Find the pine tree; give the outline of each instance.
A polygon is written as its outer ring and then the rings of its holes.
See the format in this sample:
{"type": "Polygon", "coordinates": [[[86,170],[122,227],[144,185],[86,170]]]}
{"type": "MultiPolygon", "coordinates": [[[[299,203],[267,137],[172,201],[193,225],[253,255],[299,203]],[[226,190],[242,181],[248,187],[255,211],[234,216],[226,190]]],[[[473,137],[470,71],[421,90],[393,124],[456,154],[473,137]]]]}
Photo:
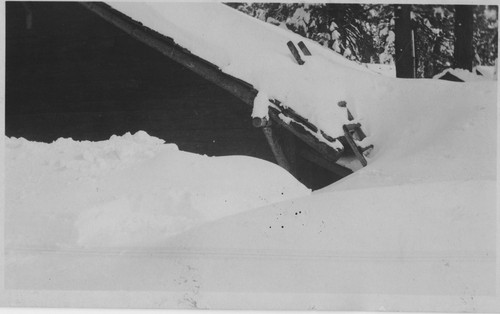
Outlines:
{"type": "MultiPolygon", "coordinates": [[[[352,60],[365,63],[375,63],[396,64],[400,69],[404,69],[404,74],[398,73],[407,77],[431,77],[454,65],[454,50],[463,50],[455,45],[455,5],[405,5],[410,11],[410,20],[408,24],[407,13],[405,19],[409,27],[396,25],[396,16],[400,13],[394,12],[395,5],[379,4],[339,4],[269,3],[227,3],[232,7],[264,21],[294,31],[323,45],[352,60]],[[413,30],[415,59],[411,59],[411,35],[413,30]],[[396,46],[403,50],[397,51],[396,46]]],[[[473,6],[473,29],[472,46],[473,65],[494,65],[497,57],[497,20],[498,6],[473,6]]]]}

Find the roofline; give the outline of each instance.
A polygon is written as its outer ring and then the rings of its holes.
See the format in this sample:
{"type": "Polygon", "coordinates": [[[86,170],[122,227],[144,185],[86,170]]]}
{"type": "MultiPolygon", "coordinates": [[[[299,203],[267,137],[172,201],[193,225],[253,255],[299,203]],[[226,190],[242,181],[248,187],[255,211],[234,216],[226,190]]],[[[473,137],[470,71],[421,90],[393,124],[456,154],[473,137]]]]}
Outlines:
{"type": "MultiPolygon", "coordinates": [[[[224,89],[244,102],[251,107],[258,92],[252,85],[240,79],[223,72],[214,64],[193,54],[187,49],[179,45],[171,38],[161,34],[145,26],[141,23],[133,19],[103,2],[79,2],[81,5],[128,34],[139,41],[158,51],[169,58],[179,63],[207,80],[224,89]]],[[[320,132],[324,138],[331,142],[335,140],[324,133],[306,119],[302,117],[292,110],[283,106],[279,106],[280,100],[269,99],[276,106],[269,111],[270,118],[299,138],[319,153],[325,159],[330,162],[334,162],[340,157],[342,150],[337,150],[323,142],[319,141],[313,134],[320,132]],[[281,113],[298,123],[287,123],[278,117],[281,113]]]]}
{"type": "Polygon", "coordinates": [[[134,38],[155,49],[164,55],[181,64],[206,79],[223,88],[240,99],[247,104],[252,105],[254,99],[258,92],[253,86],[237,78],[222,72],[217,66],[193,54],[188,50],[175,43],[173,39],[163,35],[147,27],[108,5],[102,2],[78,2],[88,9],[125,32],[134,38]]]}

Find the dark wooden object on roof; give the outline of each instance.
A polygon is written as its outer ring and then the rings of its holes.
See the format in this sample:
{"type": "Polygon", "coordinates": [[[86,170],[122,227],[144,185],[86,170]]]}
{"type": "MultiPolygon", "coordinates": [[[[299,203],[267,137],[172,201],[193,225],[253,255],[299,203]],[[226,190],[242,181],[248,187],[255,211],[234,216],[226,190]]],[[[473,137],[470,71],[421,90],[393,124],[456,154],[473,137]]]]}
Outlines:
{"type": "Polygon", "coordinates": [[[303,41],[300,41],[298,44],[299,47],[305,56],[311,56],[311,53],[303,41]]]}
{"type": "Polygon", "coordinates": [[[300,55],[297,49],[292,41],[288,41],[287,44],[288,47],[294,58],[299,65],[303,65],[305,62],[305,61],[301,59],[300,55]]]}
{"type": "Polygon", "coordinates": [[[354,141],[353,136],[356,136],[358,140],[362,140],[365,136],[363,132],[360,127],[362,126],[358,123],[354,123],[356,124],[348,124],[343,126],[343,127],[345,138],[354,153],[356,157],[361,163],[363,166],[367,166],[367,161],[363,155],[363,151],[358,147],[354,141]]]}

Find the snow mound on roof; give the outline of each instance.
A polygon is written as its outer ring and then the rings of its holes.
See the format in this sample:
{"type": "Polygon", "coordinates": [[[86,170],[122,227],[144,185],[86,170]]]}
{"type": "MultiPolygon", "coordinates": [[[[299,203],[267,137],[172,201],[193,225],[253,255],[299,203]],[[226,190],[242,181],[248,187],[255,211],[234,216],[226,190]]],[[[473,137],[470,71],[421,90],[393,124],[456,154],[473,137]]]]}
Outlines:
{"type": "Polygon", "coordinates": [[[465,69],[445,69],[440,73],[434,76],[433,79],[439,79],[446,75],[448,73],[456,77],[465,82],[480,81],[486,81],[493,80],[495,79],[491,76],[485,76],[476,74],[465,69]]]}
{"type": "MultiPolygon", "coordinates": [[[[109,5],[150,28],[166,36],[173,38],[175,42],[199,56],[215,64],[224,72],[248,82],[271,99],[278,99],[283,106],[290,107],[334,138],[343,135],[342,125],[348,122],[345,109],[337,107],[337,103],[342,100],[350,100],[358,91],[348,78],[370,74],[376,76],[377,74],[363,66],[357,64],[316,43],[291,32],[248,16],[221,3],[124,3],[110,2],[109,5]],[[304,40],[313,56],[302,56],[306,64],[299,66],[286,45],[291,39],[296,44],[304,40]]],[[[264,111],[259,108],[259,114],[264,111]]]]}
{"type": "Polygon", "coordinates": [[[477,66],[474,68],[474,72],[475,72],[479,75],[481,75],[492,80],[497,80],[497,66],[495,65],[493,66],[477,66]]]}
{"type": "Polygon", "coordinates": [[[139,132],[133,135],[113,136],[107,141],[95,142],[60,139],[50,144],[31,142],[24,139],[6,138],[7,192],[7,202],[9,209],[6,214],[6,223],[17,228],[7,232],[7,243],[11,245],[86,246],[114,246],[155,245],[169,237],[203,223],[254,208],[297,197],[308,195],[310,191],[297,181],[287,172],[274,164],[254,158],[241,156],[210,157],[179,151],[176,145],[168,144],[143,132],[139,132]]]}

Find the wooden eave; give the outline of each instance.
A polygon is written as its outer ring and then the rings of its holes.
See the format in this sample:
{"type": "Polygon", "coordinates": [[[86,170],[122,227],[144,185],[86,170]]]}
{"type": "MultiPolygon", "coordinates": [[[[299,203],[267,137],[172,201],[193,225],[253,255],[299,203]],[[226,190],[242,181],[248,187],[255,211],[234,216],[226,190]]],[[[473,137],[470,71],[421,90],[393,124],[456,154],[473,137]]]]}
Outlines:
{"type": "MultiPolygon", "coordinates": [[[[258,92],[252,85],[242,80],[223,72],[215,65],[195,55],[188,50],[175,43],[173,39],[147,27],[108,5],[101,2],[78,2],[83,6],[139,41],[158,51],[167,57],[184,66],[209,81],[228,91],[228,92],[237,97],[252,108],[254,100],[258,92]]],[[[307,120],[289,108],[282,106],[279,100],[269,99],[275,106],[270,108],[269,113],[270,119],[292,133],[316,151],[326,160],[333,163],[341,156],[343,150],[337,150],[323,142],[319,141],[313,134],[322,134],[324,138],[331,142],[337,140],[330,137],[307,120]],[[291,119],[292,123],[287,123],[279,117],[280,113],[291,119]]]]}

